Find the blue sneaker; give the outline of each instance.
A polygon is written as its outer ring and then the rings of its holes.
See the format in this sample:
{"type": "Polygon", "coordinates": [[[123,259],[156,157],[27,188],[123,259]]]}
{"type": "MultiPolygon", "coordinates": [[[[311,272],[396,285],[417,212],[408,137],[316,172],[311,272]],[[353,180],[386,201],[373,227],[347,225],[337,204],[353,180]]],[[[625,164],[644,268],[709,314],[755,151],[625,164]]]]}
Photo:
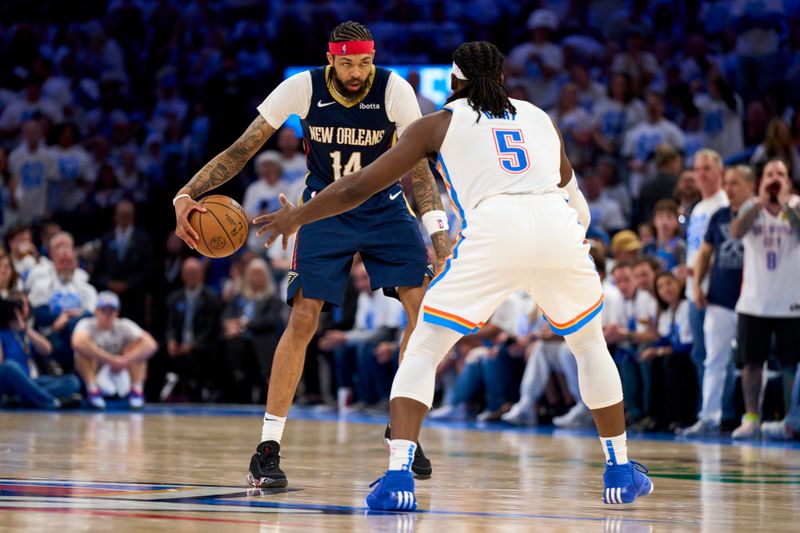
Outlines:
{"type": "Polygon", "coordinates": [[[398,511],[414,511],[418,507],[414,491],[414,479],[411,471],[392,470],[386,471],[383,476],[371,484],[370,487],[377,485],[366,498],[366,503],[370,510],[398,511]]]}
{"type": "Polygon", "coordinates": [[[633,503],[637,497],[650,495],[653,491],[655,486],[645,474],[649,471],[642,464],[630,460],[627,464],[619,465],[607,465],[603,478],[605,488],[602,500],[604,504],[626,504],[633,503]]]}

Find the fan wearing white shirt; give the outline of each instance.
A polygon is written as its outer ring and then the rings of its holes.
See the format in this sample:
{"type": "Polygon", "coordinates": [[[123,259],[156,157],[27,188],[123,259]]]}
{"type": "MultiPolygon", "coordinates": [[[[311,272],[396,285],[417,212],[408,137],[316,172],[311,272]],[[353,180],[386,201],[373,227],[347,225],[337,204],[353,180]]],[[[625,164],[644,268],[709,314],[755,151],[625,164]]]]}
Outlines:
{"type": "Polygon", "coordinates": [[[20,190],[21,196],[17,213],[19,221],[30,222],[42,219],[48,210],[48,190],[51,181],[57,178],[56,160],[51,150],[45,145],[40,124],[35,120],[28,120],[23,124],[22,129],[23,142],[10,154],[8,163],[12,176],[16,181],[20,190]]]}
{"type": "Polygon", "coordinates": [[[759,424],[759,401],[762,385],[762,368],[770,353],[773,337],[777,357],[787,369],[793,368],[800,360],[800,286],[796,271],[800,263],[800,197],[793,194],[787,164],[779,159],[771,159],[764,167],[759,182],[757,198],[744,204],[730,226],[733,238],[741,238],[744,249],[744,262],[742,288],[736,307],[738,315],[738,362],[743,363],[742,382],[746,411],[741,424],[732,434],[733,439],[758,438],[762,430],[759,424]]]}
{"type": "Polygon", "coordinates": [[[678,126],[664,117],[664,97],[660,92],[650,91],[646,97],[646,119],[627,131],[625,135],[622,147],[622,154],[628,159],[631,172],[630,179],[633,196],[637,198],[651,159],[657,147],[663,143],[667,143],[680,152],[684,147],[685,136],[678,126]]]}
{"type": "MultiPolygon", "coordinates": [[[[696,368],[698,376],[698,383],[703,383],[706,356],[704,331],[705,309],[701,309],[696,306],[694,300],[692,269],[702,245],[712,215],[721,208],[729,205],[728,197],[722,189],[723,166],[720,155],[712,150],[705,149],[698,152],[695,157],[694,166],[695,180],[703,198],[692,210],[687,231],[686,272],[686,296],[689,302],[689,314],[693,340],[693,346],[691,356],[696,368]]],[[[708,282],[706,278],[700,282],[704,291],[708,290],[708,282]]]]}
{"type": "MultiPolygon", "coordinates": [[[[283,180],[283,168],[281,155],[276,151],[271,150],[262,152],[255,158],[254,165],[257,179],[246,188],[242,205],[249,221],[262,214],[271,212],[280,208],[281,204],[279,198],[281,194],[289,196],[289,184],[283,180]]],[[[250,230],[248,237],[248,247],[253,251],[259,253],[263,248],[263,244],[254,231],[250,230]]]]}
{"type": "Polygon", "coordinates": [[[116,394],[122,397],[127,396],[131,409],[141,409],[144,405],[144,387],[147,371],[147,360],[158,350],[158,345],[151,335],[142,329],[132,320],[125,318],[119,318],[120,301],[117,295],[110,291],[104,291],[98,295],[94,316],[81,319],[76,325],[70,342],[75,352],[75,367],[85,384],[87,391],[87,400],[92,407],[100,409],[105,407],[104,395],[116,394]]]}

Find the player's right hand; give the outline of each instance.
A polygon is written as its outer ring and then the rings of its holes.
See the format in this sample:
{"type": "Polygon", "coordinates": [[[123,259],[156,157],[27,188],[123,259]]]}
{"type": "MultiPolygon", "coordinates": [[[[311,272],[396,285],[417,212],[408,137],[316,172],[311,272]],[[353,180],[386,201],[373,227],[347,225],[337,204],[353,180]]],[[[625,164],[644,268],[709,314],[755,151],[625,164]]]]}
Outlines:
{"type": "Polygon", "coordinates": [[[195,250],[199,242],[199,236],[189,222],[189,215],[194,209],[202,213],[208,211],[196,201],[187,197],[182,197],[177,200],[175,204],[176,226],[175,234],[183,240],[191,249],[195,250]]]}

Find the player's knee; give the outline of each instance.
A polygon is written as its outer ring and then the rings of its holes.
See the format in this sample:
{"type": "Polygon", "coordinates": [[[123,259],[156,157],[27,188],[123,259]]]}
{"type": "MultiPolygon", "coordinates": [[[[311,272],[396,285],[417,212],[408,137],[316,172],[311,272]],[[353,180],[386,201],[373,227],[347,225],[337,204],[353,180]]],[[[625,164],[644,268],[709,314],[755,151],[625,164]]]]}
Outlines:
{"type": "Polygon", "coordinates": [[[565,340],[572,353],[578,358],[584,353],[591,352],[598,346],[606,347],[606,343],[602,332],[601,317],[597,316],[577,331],[565,336],[565,340]]]}
{"type": "Polygon", "coordinates": [[[305,301],[295,305],[292,309],[289,321],[287,332],[293,335],[306,336],[311,337],[316,330],[318,323],[319,309],[315,306],[305,301]]]}

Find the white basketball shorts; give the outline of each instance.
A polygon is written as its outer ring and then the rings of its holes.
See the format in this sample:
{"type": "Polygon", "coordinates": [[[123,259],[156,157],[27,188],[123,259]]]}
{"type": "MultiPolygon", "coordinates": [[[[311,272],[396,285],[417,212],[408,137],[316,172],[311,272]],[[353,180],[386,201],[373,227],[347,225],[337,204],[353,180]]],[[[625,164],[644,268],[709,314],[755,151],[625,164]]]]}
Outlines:
{"type": "Polygon", "coordinates": [[[443,270],[431,283],[423,300],[423,320],[465,334],[476,332],[510,293],[520,290],[528,290],[556,334],[565,335],[575,332],[600,312],[603,304],[602,286],[589,252],[590,247],[576,213],[558,192],[539,195],[499,195],[485,200],[465,217],[459,239],[443,270]]]}

